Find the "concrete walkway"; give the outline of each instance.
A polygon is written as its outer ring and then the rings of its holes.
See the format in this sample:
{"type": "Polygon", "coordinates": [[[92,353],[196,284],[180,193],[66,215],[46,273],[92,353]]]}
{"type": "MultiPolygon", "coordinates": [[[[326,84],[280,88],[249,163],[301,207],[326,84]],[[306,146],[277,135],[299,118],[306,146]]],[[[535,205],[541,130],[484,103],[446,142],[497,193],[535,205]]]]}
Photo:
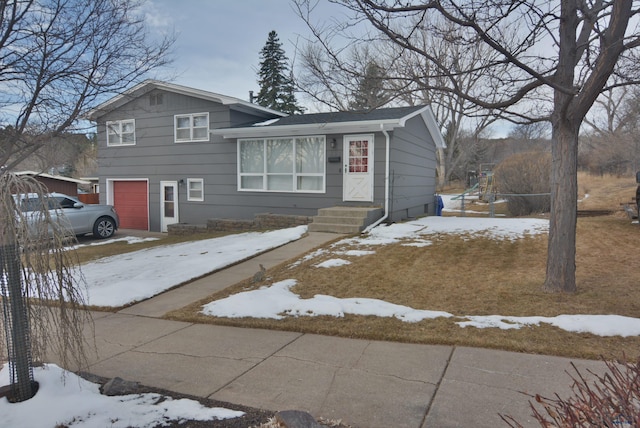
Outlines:
{"type": "MultiPolygon", "coordinates": [[[[506,426],[498,414],[512,414],[524,427],[537,427],[532,418],[527,397],[520,392],[552,396],[555,392],[565,395],[569,393],[571,380],[567,373],[572,371],[569,359],[463,347],[420,345],[349,339],[308,334],[185,323],[160,319],[164,313],[183,306],[253,275],[260,263],[269,268],[338,237],[334,234],[311,233],[304,238],[116,313],[94,313],[97,354],[91,361],[90,371],[101,376],[118,377],[169,390],[275,411],[294,409],[307,411],[316,417],[340,420],[355,427],[379,428],[400,427],[455,427],[492,428],[506,426]]],[[[580,369],[603,370],[604,364],[596,361],[573,360],[580,369]]]]}

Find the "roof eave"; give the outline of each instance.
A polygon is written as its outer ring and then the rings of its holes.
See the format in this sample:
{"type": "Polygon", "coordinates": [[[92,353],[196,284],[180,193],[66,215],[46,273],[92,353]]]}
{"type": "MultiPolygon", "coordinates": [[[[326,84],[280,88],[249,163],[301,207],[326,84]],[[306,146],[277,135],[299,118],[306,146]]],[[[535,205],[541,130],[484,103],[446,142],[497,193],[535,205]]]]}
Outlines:
{"type": "Polygon", "coordinates": [[[446,149],[447,147],[446,143],[443,137],[439,126],[431,108],[427,106],[427,107],[419,112],[428,130],[432,137],[437,148],[442,149],[446,149]]]}
{"type": "Polygon", "coordinates": [[[289,114],[275,110],[260,106],[252,103],[239,100],[235,100],[237,101],[232,103],[233,102],[221,103],[224,105],[228,105],[232,109],[241,112],[252,114],[256,115],[256,112],[261,112],[265,118],[275,116],[285,117],[289,114]]]}
{"type": "MultiPolygon", "coordinates": [[[[146,80],[127,90],[122,93],[118,94],[88,111],[84,116],[87,120],[94,121],[99,117],[117,108],[126,102],[125,98],[132,97],[137,92],[142,91],[145,87],[149,87],[143,94],[152,90],[156,81],[152,80],[146,80]]],[[[142,95],[141,93],[136,96],[142,95]]]]}
{"type": "Polygon", "coordinates": [[[69,177],[52,175],[47,173],[42,172],[30,171],[21,171],[13,173],[18,176],[25,176],[40,177],[45,178],[74,183],[76,184],[87,185],[91,184],[91,182],[85,180],[77,179],[69,177]]]}
{"type": "Polygon", "coordinates": [[[364,121],[329,123],[299,124],[301,125],[282,125],[256,126],[240,128],[227,128],[211,130],[210,133],[214,135],[221,135],[224,139],[258,137],[297,136],[321,133],[326,134],[352,133],[359,132],[372,132],[385,130],[388,131],[398,127],[404,126],[398,118],[393,120],[373,121],[364,121]]]}
{"type": "Polygon", "coordinates": [[[231,109],[242,112],[255,114],[259,112],[265,117],[277,116],[284,117],[288,114],[264,107],[236,98],[198,89],[155,80],[146,80],[124,92],[109,99],[88,112],[85,116],[88,120],[95,121],[101,116],[123,105],[129,100],[135,98],[139,97],[157,88],[194,97],[217,102],[230,107],[231,109]]]}

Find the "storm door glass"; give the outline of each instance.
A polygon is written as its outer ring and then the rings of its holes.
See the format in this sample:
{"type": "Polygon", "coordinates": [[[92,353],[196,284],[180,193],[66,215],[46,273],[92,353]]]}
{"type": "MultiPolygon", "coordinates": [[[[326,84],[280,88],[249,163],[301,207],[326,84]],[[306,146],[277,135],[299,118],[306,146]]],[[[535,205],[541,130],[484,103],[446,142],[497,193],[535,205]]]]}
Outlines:
{"type": "Polygon", "coordinates": [[[175,201],[174,188],[171,186],[164,186],[164,208],[163,206],[164,213],[164,217],[175,217],[175,201]]]}

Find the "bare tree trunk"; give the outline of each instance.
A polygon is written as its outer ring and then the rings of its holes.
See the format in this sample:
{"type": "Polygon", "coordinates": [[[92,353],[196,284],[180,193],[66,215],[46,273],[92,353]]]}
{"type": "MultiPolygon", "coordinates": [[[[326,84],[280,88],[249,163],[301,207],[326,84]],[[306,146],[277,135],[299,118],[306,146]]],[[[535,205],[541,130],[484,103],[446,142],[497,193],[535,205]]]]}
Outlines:
{"type": "Polygon", "coordinates": [[[575,274],[577,210],[577,165],[578,125],[570,122],[561,120],[553,123],[552,165],[551,180],[551,211],[546,274],[544,290],[550,292],[576,292],[575,274]]]}
{"type": "MultiPolygon", "coordinates": [[[[552,158],[550,223],[546,275],[544,290],[550,292],[576,292],[575,272],[577,209],[577,156],[579,127],[584,114],[578,120],[574,119],[576,106],[574,95],[571,91],[555,89],[554,94],[554,109],[551,117],[552,127],[552,158]]],[[[576,44],[577,30],[579,24],[576,1],[561,3],[560,37],[558,63],[554,77],[554,82],[564,88],[571,88],[574,83],[577,54],[576,44]]]]}

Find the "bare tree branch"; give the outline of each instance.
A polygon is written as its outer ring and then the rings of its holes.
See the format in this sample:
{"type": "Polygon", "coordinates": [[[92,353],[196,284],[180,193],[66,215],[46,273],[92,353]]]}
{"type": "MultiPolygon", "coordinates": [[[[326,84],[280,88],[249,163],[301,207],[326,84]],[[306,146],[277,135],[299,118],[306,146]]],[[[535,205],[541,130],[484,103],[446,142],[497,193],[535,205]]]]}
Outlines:
{"type": "Polygon", "coordinates": [[[32,154],[37,148],[37,140],[21,138],[26,133],[40,133],[55,137],[77,125],[79,119],[101,99],[122,92],[154,70],[167,64],[169,51],[174,40],[173,34],[152,42],[145,28],[141,8],[142,2],[137,0],[98,0],[87,2],[76,0],[10,0],[0,3],[0,104],[3,108],[0,125],[13,130],[16,141],[12,150],[1,150],[0,164],[9,168],[32,154]]]}
{"type": "Polygon", "coordinates": [[[333,0],[352,12],[355,20],[365,18],[378,33],[405,54],[410,51],[425,63],[422,90],[456,94],[459,98],[491,112],[498,110],[500,117],[523,123],[550,120],[552,125],[551,215],[545,291],[576,291],[575,256],[578,133],[584,118],[604,90],[638,83],[640,72],[637,66],[640,32],[631,20],[640,14],[640,2],[631,0],[564,0],[560,2],[541,0],[414,1],[382,0],[333,0]],[[474,46],[483,45],[493,53],[473,69],[456,69],[456,65],[424,49],[417,37],[423,30],[446,42],[470,50],[474,46]],[[451,83],[460,81],[455,76],[477,73],[483,76],[470,87],[451,83]],[[433,78],[449,78],[445,86],[433,78]]]}

